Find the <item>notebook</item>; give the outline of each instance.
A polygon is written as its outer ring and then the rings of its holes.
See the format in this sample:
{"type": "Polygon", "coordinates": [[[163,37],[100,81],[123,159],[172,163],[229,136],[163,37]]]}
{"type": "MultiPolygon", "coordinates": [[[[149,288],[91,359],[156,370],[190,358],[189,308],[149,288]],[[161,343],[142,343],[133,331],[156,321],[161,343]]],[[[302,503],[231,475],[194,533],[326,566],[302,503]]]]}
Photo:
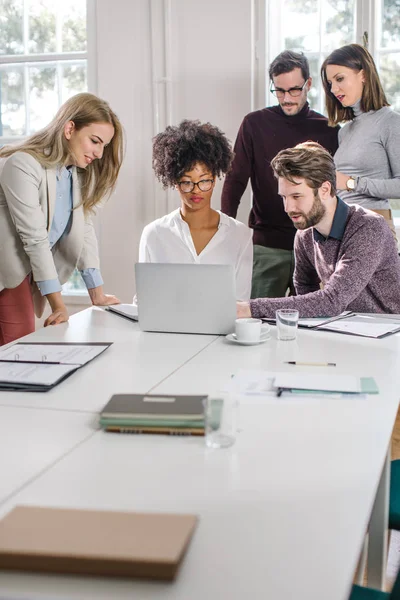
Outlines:
{"type": "Polygon", "coordinates": [[[105,308],[108,311],[114,313],[120,316],[124,317],[133,321],[138,321],[138,307],[133,304],[119,304],[117,305],[111,305],[105,308]]]}
{"type": "Polygon", "coordinates": [[[139,425],[133,425],[129,423],[125,424],[121,422],[115,422],[102,419],[101,424],[105,431],[112,433],[133,434],[150,434],[163,435],[186,436],[205,436],[204,424],[195,424],[191,425],[186,423],[173,423],[161,425],[150,425],[146,426],[138,424],[139,425]]]}
{"type": "Polygon", "coordinates": [[[208,397],[205,395],[157,395],[149,394],[145,395],[141,394],[117,394],[112,396],[110,400],[101,411],[100,416],[104,418],[134,419],[147,420],[167,421],[171,419],[175,420],[192,420],[203,419],[204,413],[203,401],[208,397]]]}
{"type": "Polygon", "coordinates": [[[197,435],[204,436],[206,427],[205,418],[204,402],[207,400],[210,404],[208,427],[217,430],[220,426],[223,410],[224,402],[222,398],[209,398],[205,396],[190,396],[121,394],[113,396],[100,414],[100,426],[108,432],[129,433],[142,433],[180,435],[197,435]]]}
{"type": "Polygon", "coordinates": [[[100,413],[100,426],[109,431],[115,431],[123,433],[165,433],[181,435],[204,435],[204,402],[207,396],[168,395],[116,394],[110,400],[100,413]]]}
{"type": "Polygon", "coordinates": [[[190,514],[172,514],[121,512],[17,506],[0,521],[0,569],[7,569],[107,576],[151,578],[170,580],[174,578],[192,536],[198,520],[197,516],[190,514]]]}

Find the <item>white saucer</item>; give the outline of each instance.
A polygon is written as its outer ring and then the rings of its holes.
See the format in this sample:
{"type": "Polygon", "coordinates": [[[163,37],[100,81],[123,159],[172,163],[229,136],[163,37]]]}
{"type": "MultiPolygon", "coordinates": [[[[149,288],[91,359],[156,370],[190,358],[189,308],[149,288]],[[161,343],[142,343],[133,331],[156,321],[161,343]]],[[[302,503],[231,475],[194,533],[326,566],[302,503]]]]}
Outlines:
{"type": "Polygon", "coordinates": [[[254,345],[258,345],[264,343],[272,337],[269,334],[269,332],[266,332],[261,335],[260,340],[256,341],[257,342],[243,341],[237,340],[236,335],[237,334],[233,333],[226,335],[226,339],[231,342],[233,342],[240,345],[250,346],[254,345]]]}

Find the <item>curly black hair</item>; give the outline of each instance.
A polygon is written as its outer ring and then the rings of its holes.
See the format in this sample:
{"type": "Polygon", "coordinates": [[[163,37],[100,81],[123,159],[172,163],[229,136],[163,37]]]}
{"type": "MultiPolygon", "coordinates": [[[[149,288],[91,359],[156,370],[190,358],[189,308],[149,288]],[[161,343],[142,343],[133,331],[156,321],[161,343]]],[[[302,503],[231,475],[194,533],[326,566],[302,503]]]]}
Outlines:
{"type": "Polygon", "coordinates": [[[198,163],[205,164],[214,177],[228,172],[230,168],[234,155],[229,141],[221,130],[209,123],[202,124],[199,120],[183,120],[179,126],[170,126],[153,138],[153,158],[152,163],[155,174],[165,188],[174,187],[185,172],[190,171],[198,163]]]}

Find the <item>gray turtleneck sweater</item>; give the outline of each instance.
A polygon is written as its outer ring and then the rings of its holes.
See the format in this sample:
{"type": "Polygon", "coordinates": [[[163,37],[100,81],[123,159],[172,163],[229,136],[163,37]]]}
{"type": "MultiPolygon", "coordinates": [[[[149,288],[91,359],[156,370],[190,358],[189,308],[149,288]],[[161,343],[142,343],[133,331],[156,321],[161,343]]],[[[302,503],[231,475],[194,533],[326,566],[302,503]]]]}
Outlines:
{"type": "Polygon", "coordinates": [[[340,197],[350,204],[358,204],[369,209],[390,209],[388,199],[400,199],[400,115],[388,107],[384,107],[376,111],[362,112],[359,100],[352,108],[355,116],[353,120],[345,124],[339,132],[339,147],[334,157],[337,170],[345,174],[356,177],[356,187],[354,192],[340,191],[340,197]]]}

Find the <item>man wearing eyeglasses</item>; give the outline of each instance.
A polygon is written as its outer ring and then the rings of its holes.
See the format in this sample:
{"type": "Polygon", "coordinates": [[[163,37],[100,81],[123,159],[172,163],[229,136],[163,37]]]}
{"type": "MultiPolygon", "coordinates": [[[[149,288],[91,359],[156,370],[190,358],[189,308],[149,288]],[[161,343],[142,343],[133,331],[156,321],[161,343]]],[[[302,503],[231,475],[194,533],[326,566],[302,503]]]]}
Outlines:
{"type": "Polygon", "coordinates": [[[307,98],[312,82],[307,58],[302,54],[291,51],[284,51],[275,58],[269,69],[271,84],[271,91],[277,98],[279,104],[250,113],[244,119],[239,130],[234,149],[235,157],[231,170],[226,177],[223,189],[221,203],[222,211],[232,217],[236,217],[241,198],[250,178],[253,195],[253,200],[249,218],[249,225],[253,230],[254,258],[251,298],[284,297],[288,289],[293,290],[292,280],[294,267],[293,243],[296,231],[290,218],[285,213],[270,163],[277,153],[284,149],[293,147],[299,143],[309,140],[318,142],[333,155],[338,147],[337,137],[339,128],[328,127],[327,119],[322,115],[310,109],[307,98]]]}

